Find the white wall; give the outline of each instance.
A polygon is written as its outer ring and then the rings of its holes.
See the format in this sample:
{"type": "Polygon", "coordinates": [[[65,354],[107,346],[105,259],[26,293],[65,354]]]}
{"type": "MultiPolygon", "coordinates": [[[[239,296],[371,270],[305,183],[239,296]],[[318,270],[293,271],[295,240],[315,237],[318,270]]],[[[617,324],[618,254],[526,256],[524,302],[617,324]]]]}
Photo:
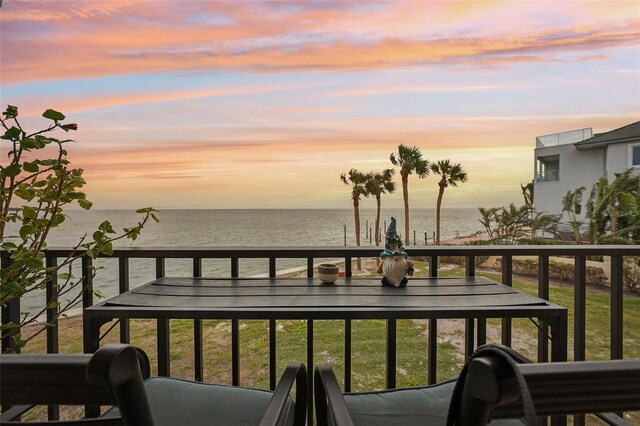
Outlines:
{"type": "MultiPolygon", "coordinates": [[[[600,177],[604,176],[604,148],[597,148],[579,151],[571,144],[545,148],[539,148],[535,150],[535,158],[542,156],[559,155],[559,182],[534,182],[534,203],[537,211],[558,214],[562,213],[561,201],[563,196],[570,190],[572,191],[581,186],[587,187],[583,194],[583,207],[588,197],[592,186],[600,177]]],[[[580,217],[584,218],[584,208],[580,217]]]]}
{"type": "MultiPolygon", "coordinates": [[[[607,179],[611,182],[615,177],[615,173],[620,173],[626,170],[630,167],[630,145],[638,145],[640,142],[636,141],[637,142],[621,143],[612,144],[608,146],[607,157],[607,179]]],[[[636,173],[640,173],[640,169],[636,169],[636,173]]]]}

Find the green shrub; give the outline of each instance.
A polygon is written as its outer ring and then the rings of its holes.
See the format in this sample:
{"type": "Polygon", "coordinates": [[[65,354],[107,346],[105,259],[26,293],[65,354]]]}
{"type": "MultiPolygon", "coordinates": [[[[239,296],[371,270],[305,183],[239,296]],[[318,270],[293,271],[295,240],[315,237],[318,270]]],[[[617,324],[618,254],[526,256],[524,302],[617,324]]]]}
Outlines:
{"type": "Polygon", "coordinates": [[[629,239],[620,236],[612,235],[605,235],[599,237],[597,242],[601,245],[626,245],[635,244],[635,242],[629,239]]]}
{"type": "Polygon", "coordinates": [[[626,257],[625,260],[623,272],[623,283],[625,288],[630,291],[635,292],[640,292],[640,257],[634,256],[630,257],[626,257]]]}
{"type": "Polygon", "coordinates": [[[562,245],[567,243],[565,242],[554,239],[540,238],[518,238],[518,244],[525,245],[562,245]]]}
{"type": "MultiPolygon", "coordinates": [[[[466,256],[440,256],[439,259],[441,263],[458,265],[462,266],[466,264],[466,256]]],[[[489,256],[475,256],[475,265],[478,266],[482,264],[488,260],[489,256]]]]}
{"type": "MultiPolygon", "coordinates": [[[[574,282],[575,278],[575,266],[572,264],[550,260],[549,265],[549,275],[551,279],[567,282],[574,282]]],[[[538,276],[538,259],[513,259],[512,265],[514,274],[529,276],[538,276]]],[[[586,284],[596,286],[605,286],[608,282],[603,270],[599,267],[587,266],[586,271],[586,284]]],[[[496,262],[497,266],[501,268],[501,263],[502,259],[498,258],[496,262]]],[[[640,267],[637,273],[640,274],[640,267]]]]}

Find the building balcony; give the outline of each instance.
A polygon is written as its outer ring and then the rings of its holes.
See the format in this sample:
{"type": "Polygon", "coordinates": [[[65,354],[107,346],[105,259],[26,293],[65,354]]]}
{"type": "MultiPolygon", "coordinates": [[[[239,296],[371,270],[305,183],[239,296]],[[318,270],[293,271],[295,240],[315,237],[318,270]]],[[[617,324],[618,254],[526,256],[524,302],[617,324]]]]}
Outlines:
{"type": "Polygon", "coordinates": [[[549,170],[544,173],[536,175],[536,181],[539,182],[556,182],[560,180],[559,178],[559,174],[560,174],[559,170],[549,170]]]}

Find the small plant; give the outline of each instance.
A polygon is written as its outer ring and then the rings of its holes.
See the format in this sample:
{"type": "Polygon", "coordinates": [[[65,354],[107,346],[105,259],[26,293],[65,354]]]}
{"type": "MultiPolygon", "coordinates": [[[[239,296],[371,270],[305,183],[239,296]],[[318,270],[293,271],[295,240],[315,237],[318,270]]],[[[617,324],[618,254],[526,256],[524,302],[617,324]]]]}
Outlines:
{"type": "Polygon", "coordinates": [[[48,309],[56,309],[55,319],[62,316],[80,302],[84,293],[83,278],[72,275],[72,265],[84,256],[95,258],[102,254],[109,255],[113,252],[113,242],[124,238],[135,240],[150,219],[158,221],[153,208],[144,208],[137,211],[142,217],[138,223],[117,233],[108,220],[101,223],[91,237],[81,236],[66,258],[58,260],[58,265],[46,267],[44,251],[47,247],[47,239],[51,229],[59,227],[67,218],[63,208],[75,204],[88,211],[93,206],[81,190],[85,184],[82,168],[71,168],[65,147],[72,139],[61,140],[48,135],[53,131],[69,132],[79,128],[76,123],[63,123],[65,115],[49,108],[41,115],[51,122],[46,128],[32,133],[25,132],[18,119],[18,108],[10,105],[2,114],[0,122],[5,131],[1,138],[4,152],[8,152],[8,164],[0,166],[0,246],[4,260],[0,275],[0,305],[4,308],[14,300],[32,292],[42,291],[49,282],[58,281],[53,295],[37,312],[21,312],[20,320],[3,324],[0,328],[4,334],[8,332],[12,335],[14,348],[20,348],[48,327],[53,325],[53,321],[44,324],[38,321],[48,309]],[[38,323],[37,331],[26,339],[22,339],[19,328],[38,323]],[[15,225],[17,235],[4,236],[8,224],[15,225]]]}
{"type": "Polygon", "coordinates": [[[632,292],[640,292],[640,257],[633,256],[625,258],[623,273],[623,282],[626,289],[632,292]]]}

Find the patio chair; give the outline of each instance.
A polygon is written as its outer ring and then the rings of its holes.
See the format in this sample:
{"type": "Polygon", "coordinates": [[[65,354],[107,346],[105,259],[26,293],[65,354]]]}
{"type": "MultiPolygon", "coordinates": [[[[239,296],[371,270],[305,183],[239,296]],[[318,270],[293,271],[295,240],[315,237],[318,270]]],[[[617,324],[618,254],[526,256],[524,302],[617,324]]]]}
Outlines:
{"type": "Polygon", "coordinates": [[[367,426],[457,425],[462,426],[539,424],[537,416],[595,413],[609,424],[630,425],[626,421],[610,412],[640,410],[640,360],[565,362],[533,364],[512,349],[497,345],[484,345],[474,353],[457,379],[426,387],[395,389],[375,392],[342,394],[331,367],[324,365],[316,367],[314,384],[317,424],[321,426],[331,425],[340,426],[367,426]]]}
{"type": "Polygon", "coordinates": [[[216,424],[221,425],[304,425],[306,417],[306,370],[303,364],[293,362],[287,366],[275,390],[271,391],[202,383],[192,381],[162,377],[149,377],[149,366],[146,354],[130,345],[115,344],[102,347],[93,354],[61,355],[56,354],[20,355],[0,355],[0,402],[3,408],[12,406],[0,416],[0,424],[10,424],[15,421],[19,422],[20,416],[35,405],[115,405],[97,418],[51,423],[59,425],[120,425],[131,426],[216,424]],[[295,401],[289,394],[295,381],[296,385],[295,401]]]}

